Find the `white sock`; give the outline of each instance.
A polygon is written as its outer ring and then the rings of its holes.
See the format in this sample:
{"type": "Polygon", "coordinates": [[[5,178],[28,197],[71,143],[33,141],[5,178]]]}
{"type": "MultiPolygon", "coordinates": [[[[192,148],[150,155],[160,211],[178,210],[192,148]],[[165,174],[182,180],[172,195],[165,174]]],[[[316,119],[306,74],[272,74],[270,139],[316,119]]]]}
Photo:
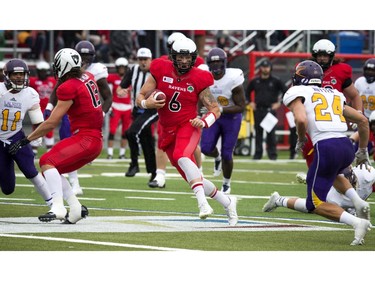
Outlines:
{"type": "MultiPolygon", "coordinates": [[[[121,155],[125,155],[126,151],[126,149],[124,148],[120,148],[119,153],[120,157],[121,155]]],[[[113,154],[113,149],[112,152],[113,154]]]]}
{"type": "Polygon", "coordinates": [[[198,203],[198,207],[202,205],[203,204],[208,203],[206,198],[202,182],[196,182],[190,187],[192,188],[195,195],[197,199],[198,203]]]}
{"type": "Polygon", "coordinates": [[[162,169],[157,169],[156,172],[156,174],[159,174],[165,176],[166,174],[166,170],[162,169]]]}
{"type": "Polygon", "coordinates": [[[63,197],[62,184],[60,175],[56,168],[52,168],[43,172],[45,178],[48,185],[48,187],[51,193],[52,197],[63,197]]]}
{"type": "Polygon", "coordinates": [[[276,206],[281,207],[287,207],[287,204],[288,198],[281,196],[276,200],[276,203],[275,201],[276,206]]]}
{"type": "Polygon", "coordinates": [[[215,156],[215,161],[221,161],[221,155],[219,154],[216,158],[215,156]]]}
{"type": "Polygon", "coordinates": [[[33,184],[38,193],[40,194],[47,204],[48,207],[51,203],[52,205],[52,196],[45,178],[39,173],[33,178],[29,179],[33,184]]]}
{"type": "Polygon", "coordinates": [[[231,184],[231,179],[223,178],[223,185],[226,184],[224,185],[230,186],[231,184]]]}
{"type": "Polygon", "coordinates": [[[206,179],[203,179],[203,183],[205,194],[205,195],[210,197],[220,203],[225,208],[229,206],[230,202],[231,202],[229,197],[217,189],[215,185],[210,181],[206,179]]]}
{"type": "Polygon", "coordinates": [[[345,193],[345,197],[346,196],[353,202],[354,206],[362,205],[363,201],[359,196],[357,192],[356,192],[354,188],[352,188],[348,189],[345,193]]]}
{"type": "Polygon", "coordinates": [[[304,213],[308,213],[308,211],[306,207],[306,199],[299,198],[295,201],[294,208],[296,210],[304,213]]]}
{"type": "Polygon", "coordinates": [[[359,224],[361,219],[350,214],[345,211],[341,214],[339,221],[339,222],[344,223],[348,225],[350,225],[354,227],[358,225],[359,224]]]}
{"type": "Polygon", "coordinates": [[[62,175],[61,176],[62,186],[63,194],[63,198],[66,202],[68,198],[72,195],[74,195],[73,190],[72,192],[72,188],[68,180],[62,175]]]}
{"type": "Polygon", "coordinates": [[[108,147],[107,150],[107,154],[113,156],[113,147],[108,147]]]}

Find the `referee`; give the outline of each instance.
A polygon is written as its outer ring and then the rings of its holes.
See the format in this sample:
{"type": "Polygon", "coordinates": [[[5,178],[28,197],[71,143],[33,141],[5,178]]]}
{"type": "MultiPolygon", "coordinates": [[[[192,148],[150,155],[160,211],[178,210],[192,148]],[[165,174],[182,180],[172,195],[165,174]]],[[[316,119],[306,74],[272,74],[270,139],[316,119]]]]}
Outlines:
{"type": "Polygon", "coordinates": [[[138,94],[141,88],[150,74],[149,70],[152,59],[152,54],[149,48],[140,48],[137,53],[137,58],[138,64],[134,65],[121,82],[120,87],[127,89],[131,84],[132,88],[131,96],[133,107],[132,114],[133,120],[131,125],[126,132],[129,148],[130,148],[131,160],[128,170],[125,174],[126,177],[132,177],[140,171],[138,163],[138,158],[140,154],[139,148],[139,144],[141,145],[145,161],[147,174],[148,173],[152,174],[149,182],[155,178],[156,174],[155,140],[151,129],[151,125],[158,120],[157,109],[145,109],[137,107],[135,101],[138,94]]]}
{"type": "MultiPolygon", "coordinates": [[[[271,74],[272,68],[271,62],[266,59],[260,64],[260,75],[249,82],[246,92],[246,94],[250,101],[250,105],[254,111],[255,135],[255,153],[252,159],[262,159],[263,149],[263,129],[260,124],[264,118],[269,112],[276,116],[276,111],[281,105],[281,97],[287,90],[287,88],[281,80],[271,74]],[[254,100],[251,99],[251,94],[254,90],[254,100]]],[[[277,160],[277,146],[275,128],[267,134],[266,141],[267,146],[266,148],[269,160],[277,160]]]]}

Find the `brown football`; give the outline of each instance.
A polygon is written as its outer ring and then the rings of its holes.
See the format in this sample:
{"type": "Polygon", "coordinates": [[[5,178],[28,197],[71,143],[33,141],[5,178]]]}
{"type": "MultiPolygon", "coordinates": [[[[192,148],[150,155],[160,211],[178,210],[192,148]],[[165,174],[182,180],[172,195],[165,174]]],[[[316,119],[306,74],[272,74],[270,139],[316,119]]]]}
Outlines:
{"type": "Polygon", "coordinates": [[[154,95],[154,99],[158,100],[162,100],[166,99],[166,95],[161,91],[157,89],[155,89],[155,90],[148,93],[146,93],[145,98],[146,99],[154,93],[155,93],[154,95]]]}

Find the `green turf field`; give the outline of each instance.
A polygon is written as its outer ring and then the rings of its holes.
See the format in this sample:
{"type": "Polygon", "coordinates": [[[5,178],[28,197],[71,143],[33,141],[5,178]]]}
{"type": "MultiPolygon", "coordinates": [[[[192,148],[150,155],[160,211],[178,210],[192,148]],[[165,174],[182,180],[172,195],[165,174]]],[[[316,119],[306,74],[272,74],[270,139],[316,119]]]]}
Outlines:
{"type": "MultiPolygon", "coordinates": [[[[90,213],[88,218],[80,221],[75,225],[62,225],[56,221],[52,223],[40,223],[36,217],[48,210],[41,198],[27,180],[17,171],[17,190],[10,196],[2,195],[0,199],[0,224],[2,228],[0,235],[0,249],[4,251],[99,251],[188,250],[219,251],[375,251],[375,234],[368,232],[365,246],[355,247],[349,245],[354,236],[353,230],[348,226],[332,222],[317,215],[300,213],[284,208],[279,208],[270,213],[263,213],[261,210],[269,195],[276,190],[282,195],[305,197],[305,186],[296,182],[295,178],[296,172],[305,172],[305,164],[303,160],[288,160],[285,152],[281,152],[278,161],[252,161],[250,157],[236,156],[232,182],[232,194],[239,198],[238,206],[239,224],[234,227],[228,226],[224,209],[214,199],[209,201],[215,212],[213,216],[206,220],[199,220],[196,199],[188,186],[178,175],[173,167],[169,166],[166,189],[152,189],[147,186],[149,175],[145,174],[143,159],[140,164],[141,172],[131,179],[124,176],[130,160],[106,160],[104,154],[90,165],[86,166],[79,171],[80,181],[84,194],[79,196],[81,203],[87,206],[90,213]],[[215,243],[205,243],[209,240],[215,243]]],[[[212,177],[213,161],[209,158],[205,158],[203,167],[205,176],[221,187],[221,177],[212,177]]],[[[368,200],[372,205],[374,201],[373,195],[368,200]]],[[[374,207],[371,215],[374,217],[374,207]]]]}

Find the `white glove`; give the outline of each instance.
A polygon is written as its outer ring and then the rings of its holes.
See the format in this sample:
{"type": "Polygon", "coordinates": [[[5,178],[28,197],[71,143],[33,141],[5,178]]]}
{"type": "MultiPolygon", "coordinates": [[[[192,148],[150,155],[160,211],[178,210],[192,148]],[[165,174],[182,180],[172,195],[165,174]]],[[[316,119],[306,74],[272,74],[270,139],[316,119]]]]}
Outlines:
{"type": "Polygon", "coordinates": [[[42,145],[43,139],[42,137],[39,138],[30,142],[31,146],[34,147],[40,147],[42,145]]]}
{"type": "Polygon", "coordinates": [[[358,148],[357,152],[355,154],[355,164],[356,166],[360,166],[360,169],[362,169],[362,165],[365,165],[365,168],[368,169],[368,166],[371,166],[369,158],[369,156],[367,148],[358,148]]]}

